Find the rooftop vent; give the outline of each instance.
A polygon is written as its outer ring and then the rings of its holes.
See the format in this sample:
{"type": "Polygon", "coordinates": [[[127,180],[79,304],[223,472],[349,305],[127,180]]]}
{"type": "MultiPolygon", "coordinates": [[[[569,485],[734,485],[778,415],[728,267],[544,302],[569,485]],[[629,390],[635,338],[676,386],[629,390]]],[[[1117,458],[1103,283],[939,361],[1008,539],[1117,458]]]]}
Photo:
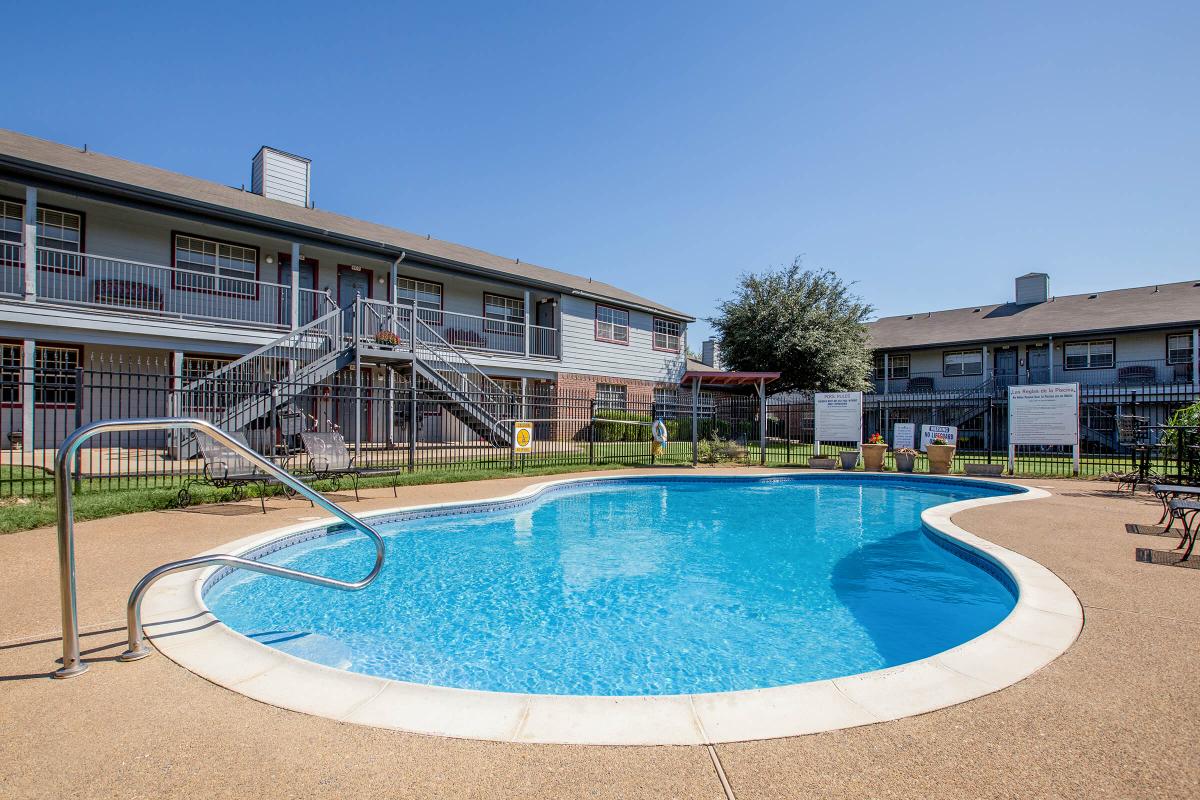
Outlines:
{"type": "Polygon", "coordinates": [[[310,183],[311,163],[309,159],[269,147],[263,145],[253,158],[251,190],[265,197],[282,201],[305,207],[310,206],[310,183]]]}
{"type": "Polygon", "coordinates": [[[1019,305],[1034,304],[1046,302],[1049,296],[1048,292],[1049,274],[1032,272],[1015,279],[1015,302],[1019,305]]]}

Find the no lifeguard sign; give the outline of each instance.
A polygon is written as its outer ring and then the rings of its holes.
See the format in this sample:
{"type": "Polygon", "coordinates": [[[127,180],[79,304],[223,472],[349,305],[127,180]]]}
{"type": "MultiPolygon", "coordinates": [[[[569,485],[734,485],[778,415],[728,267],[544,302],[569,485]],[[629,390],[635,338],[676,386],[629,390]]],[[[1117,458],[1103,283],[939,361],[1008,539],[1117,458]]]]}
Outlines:
{"type": "Polygon", "coordinates": [[[515,422],[514,426],[513,447],[515,452],[520,453],[528,453],[532,452],[533,438],[533,424],[530,422],[515,422]]]}

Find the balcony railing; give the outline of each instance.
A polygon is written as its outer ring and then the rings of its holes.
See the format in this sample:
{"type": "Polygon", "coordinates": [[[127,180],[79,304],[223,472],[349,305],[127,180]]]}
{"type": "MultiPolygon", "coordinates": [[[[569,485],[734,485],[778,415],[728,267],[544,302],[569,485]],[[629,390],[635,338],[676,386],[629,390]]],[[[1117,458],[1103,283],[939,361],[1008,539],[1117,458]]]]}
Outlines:
{"type": "Polygon", "coordinates": [[[364,317],[362,332],[365,338],[372,339],[378,333],[385,330],[394,333],[405,345],[410,328],[409,321],[414,313],[430,332],[458,350],[497,355],[544,358],[558,358],[560,354],[560,332],[553,328],[530,325],[528,333],[528,351],[526,351],[526,328],[525,323],[441,310],[403,305],[395,306],[381,301],[363,301],[364,317]]]}
{"type": "MultiPolygon", "coordinates": [[[[45,248],[37,248],[37,274],[35,299],[41,302],[89,307],[163,318],[198,320],[259,327],[286,329],[292,327],[291,286],[245,278],[201,272],[117,258],[45,248]]],[[[22,296],[25,290],[22,245],[6,244],[0,252],[0,294],[22,296]]],[[[332,304],[326,293],[300,288],[297,325],[304,325],[329,310],[332,304]]]]}
{"type": "Polygon", "coordinates": [[[1027,369],[1022,369],[1015,373],[997,372],[990,369],[981,374],[958,376],[947,376],[940,372],[913,373],[900,377],[891,377],[888,381],[878,378],[873,379],[876,394],[939,394],[956,393],[1003,394],[1008,386],[1051,383],[1078,383],[1082,386],[1111,386],[1135,388],[1141,386],[1194,384],[1192,363],[1173,363],[1161,360],[1118,361],[1110,367],[1082,369],[1065,369],[1061,366],[1027,369]]]}

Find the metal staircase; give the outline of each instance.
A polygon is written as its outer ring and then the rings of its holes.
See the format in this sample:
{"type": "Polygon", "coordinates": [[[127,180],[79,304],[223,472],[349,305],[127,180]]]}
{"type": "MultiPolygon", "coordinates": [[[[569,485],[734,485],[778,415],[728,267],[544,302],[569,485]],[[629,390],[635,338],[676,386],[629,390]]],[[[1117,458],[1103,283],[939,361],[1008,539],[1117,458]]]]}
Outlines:
{"type": "MultiPolygon", "coordinates": [[[[357,348],[370,349],[380,331],[389,330],[410,349],[414,367],[436,399],[445,400],[448,411],[475,433],[493,445],[510,445],[510,423],[519,407],[516,398],[485,375],[471,360],[406,308],[359,300],[352,309],[335,308],[306,325],[181,388],[176,413],[204,419],[227,431],[238,431],[323,382],[354,362],[357,348]]],[[[180,446],[180,457],[191,457],[197,448],[193,441],[180,446]]]]}

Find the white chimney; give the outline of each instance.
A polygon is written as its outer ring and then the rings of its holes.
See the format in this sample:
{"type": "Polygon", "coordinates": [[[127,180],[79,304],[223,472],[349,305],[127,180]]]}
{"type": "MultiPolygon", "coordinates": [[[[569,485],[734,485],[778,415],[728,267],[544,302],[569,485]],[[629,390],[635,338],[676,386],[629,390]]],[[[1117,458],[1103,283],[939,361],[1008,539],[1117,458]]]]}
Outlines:
{"type": "Polygon", "coordinates": [[[1015,303],[1019,305],[1043,303],[1047,301],[1049,297],[1048,287],[1049,277],[1048,273],[1032,272],[1015,279],[1015,303]]]}
{"type": "Polygon", "coordinates": [[[252,191],[265,197],[280,200],[308,208],[310,197],[310,183],[311,163],[309,159],[272,148],[263,145],[255,155],[252,164],[252,191]]]}
{"type": "Polygon", "coordinates": [[[720,361],[720,347],[718,341],[712,338],[702,341],[702,348],[701,361],[708,366],[718,370],[722,369],[720,361]]]}

